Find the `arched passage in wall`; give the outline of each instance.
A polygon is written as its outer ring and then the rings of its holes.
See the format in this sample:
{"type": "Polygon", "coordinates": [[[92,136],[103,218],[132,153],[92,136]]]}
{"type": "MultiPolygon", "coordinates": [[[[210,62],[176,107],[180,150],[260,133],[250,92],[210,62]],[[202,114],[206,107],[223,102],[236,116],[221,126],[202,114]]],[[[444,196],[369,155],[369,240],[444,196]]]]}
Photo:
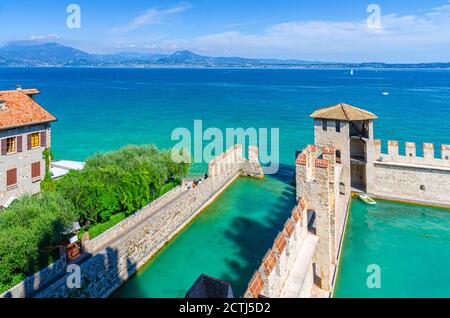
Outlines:
{"type": "Polygon", "coordinates": [[[351,170],[350,168],[351,180],[351,186],[356,189],[363,191],[366,191],[366,173],[367,151],[367,146],[366,142],[363,138],[357,137],[352,137],[350,144],[351,170]]]}
{"type": "Polygon", "coordinates": [[[316,212],[313,210],[307,210],[307,230],[312,234],[316,235],[316,212]]]}
{"type": "Polygon", "coordinates": [[[337,163],[341,163],[342,162],[341,159],[341,152],[340,150],[336,150],[336,161],[337,163]]]}

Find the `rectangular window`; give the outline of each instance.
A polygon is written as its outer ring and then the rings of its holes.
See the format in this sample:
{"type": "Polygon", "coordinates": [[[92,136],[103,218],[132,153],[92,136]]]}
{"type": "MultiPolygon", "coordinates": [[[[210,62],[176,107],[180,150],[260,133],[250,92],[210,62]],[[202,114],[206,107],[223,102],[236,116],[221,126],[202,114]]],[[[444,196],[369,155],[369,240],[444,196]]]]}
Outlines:
{"type": "Polygon", "coordinates": [[[327,131],[327,121],[326,120],[322,120],[322,125],[323,131],[327,131]]]}
{"type": "Polygon", "coordinates": [[[16,185],[17,183],[17,168],[15,168],[13,169],[7,170],[7,177],[6,179],[7,187],[11,187],[16,185]]]}
{"type": "Polygon", "coordinates": [[[335,125],[336,123],[336,132],[340,132],[341,131],[340,122],[341,121],[336,120],[335,125]]]}
{"type": "Polygon", "coordinates": [[[34,162],[36,163],[32,163],[31,168],[31,175],[32,179],[36,179],[40,178],[41,174],[40,162],[34,162]]]}
{"type": "Polygon", "coordinates": [[[32,148],[39,147],[40,145],[40,134],[38,133],[32,133],[31,136],[31,146],[32,148]]]}
{"type": "Polygon", "coordinates": [[[6,139],[6,150],[7,154],[15,153],[16,151],[16,137],[11,137],[6,139]]]}

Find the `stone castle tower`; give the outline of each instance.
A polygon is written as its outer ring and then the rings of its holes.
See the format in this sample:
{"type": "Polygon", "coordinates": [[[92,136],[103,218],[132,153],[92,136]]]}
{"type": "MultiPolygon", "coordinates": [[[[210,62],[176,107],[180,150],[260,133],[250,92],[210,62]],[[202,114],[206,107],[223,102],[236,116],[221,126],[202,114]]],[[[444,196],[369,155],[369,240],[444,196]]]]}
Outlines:
{"type": "Polygon", "coordinates": [[[373,121],[377,116],[367,111],[345,104],[339,104],[337,105],[317,110],[311,116],[314,120],[314,144],[320,147],[327,146],[334,146],[336,149],[336,160],[338,164],[342,165],[342,180],[345,186],[345,192],[349,193],[350,187],[370,193],[373,175],[373,167],[371,166],[374,160],[374,144],[373,121]]]}
{"type": "Polygon", "coordinates": [[[288,220],[264,258],[261,265],[251,279],[244,297],[330,297],[338,267],[338,262],[352,193],[363,191],[377,198],[388,200],[412,202],[422,204],[450,207],[449,195],[450,191],[450,145],[446,144],[441,145],[440,158],[435,157],[434,145],[430,143],[423,143],[422,156],[417,156],[415,142],[406,142],[404,155],[399,153],[398,141],[388,140],[387,153],[381,152],[381,140],[374,140],[373,121],[378,117],[367,111],[345,104],[339,104],[317,110],[311,116],[314,120],[314,144],[306,147],[296,157],[296,191],[297,201],[288,220]]]}
{"type": "Polygon", "coordinates": [[[352,188],[369,192],[373,175],[374,146],[373,137],[373,119],[377,118],[373,113],[345,104],[338,105],[317,110],[311,116],[314,120],[314,145],[309,145],[298,156],[296,162],[296,185],[297,199],[302,199],[306,201],[308,207],[307,216],[308,230],[318,236],[319,240],[313,262],[315,281],[324,291],[332,291],[333,271],[336,265],[345,216],[352,188]]]}

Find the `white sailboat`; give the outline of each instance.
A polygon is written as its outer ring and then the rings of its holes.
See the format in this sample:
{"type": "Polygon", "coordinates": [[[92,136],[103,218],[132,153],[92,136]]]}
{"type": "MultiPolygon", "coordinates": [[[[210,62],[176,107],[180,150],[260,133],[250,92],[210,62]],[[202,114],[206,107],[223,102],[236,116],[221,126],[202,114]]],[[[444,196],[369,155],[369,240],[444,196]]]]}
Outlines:
{"type": "Polygon", "coordinates": [[[352,77],[354,74],[354,70],[352,68],[350,74],[352,77]]]}

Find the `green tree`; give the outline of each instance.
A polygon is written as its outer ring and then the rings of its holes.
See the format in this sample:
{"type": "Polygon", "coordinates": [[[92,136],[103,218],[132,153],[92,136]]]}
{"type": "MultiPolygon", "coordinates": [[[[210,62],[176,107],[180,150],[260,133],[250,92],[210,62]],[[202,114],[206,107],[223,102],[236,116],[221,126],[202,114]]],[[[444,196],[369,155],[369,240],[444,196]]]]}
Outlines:
{"type": "Polygon", "coordinates": [[[72,223],[77,220],[78,216],[75,211],[73,205],[58,194],[54,193],[45,193],[45,194],[34,196],[25,196],[0,213],[0,290],[9,287],[23,279],[27,276],[41,269],[58,257],[59,249],[58,247],[62,240],[64,229],[72,223]]]}

